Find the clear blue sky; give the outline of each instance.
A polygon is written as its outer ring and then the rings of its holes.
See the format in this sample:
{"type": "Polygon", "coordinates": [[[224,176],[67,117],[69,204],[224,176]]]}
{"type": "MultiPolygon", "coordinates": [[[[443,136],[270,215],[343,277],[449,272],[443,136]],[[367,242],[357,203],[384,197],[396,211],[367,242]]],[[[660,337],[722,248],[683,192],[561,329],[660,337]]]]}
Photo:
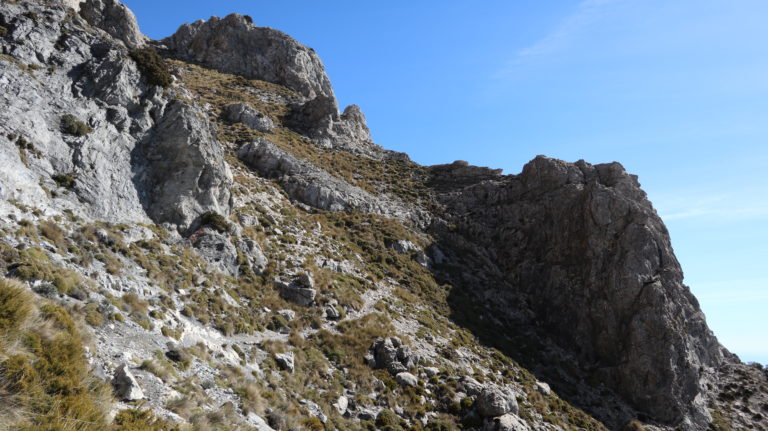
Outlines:
{"type": "Polygon", "coordinates": [[[541,2],[536,0],[467,2],[463,0],[366,2],[362,1],[276,1],[124,0],[136,12],[142,30],[152,38],[166,37],[184,22],[237,12],[251,15],[256,24],[285,31],[320,54],[342,106],[353,103],[362,106],[377,144],[406,153],[421,164],[445,163],[460,159],[518,174],[523,164],[539,153],[571,161],[583,159],[593,163],[620,161],[630,172],[635,173],[670,229],[673,245],[690,284],[720,341],[744,360],[768,363],[768,96],[768,2],[761,0],[569,0],[541,2]]]}

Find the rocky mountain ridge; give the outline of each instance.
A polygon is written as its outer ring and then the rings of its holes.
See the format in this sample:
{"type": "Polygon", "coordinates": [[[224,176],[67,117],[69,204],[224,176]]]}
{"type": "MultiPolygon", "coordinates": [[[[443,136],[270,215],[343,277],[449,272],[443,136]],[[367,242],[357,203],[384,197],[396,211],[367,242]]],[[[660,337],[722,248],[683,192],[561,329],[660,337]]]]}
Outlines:
{"type": "Polygon", "coordinates": [[[131,11],[115,0],[9,1],[0,5],[0,97],[6,109],[0,112],[0,215],[2,267],[7,278],[0,287],[0,317],[3,312],[3,291],[45,302],[34,312],[50,326],[64,326],[63,336],[82,338],[71,357],[96,382],[85,388],[80,379],[47,387],[46,348],[20,341],[45,337],[27,325],[0,323],[0,402],[12,407],[0,416],[0,429],[42,429],[96,429],[110,423],[114,429],[327,429],[640,430],[764,429],[768,392],[765,371],[741,363],[718,343],[684,281],[666,229],[635,178],[618,163],[595,165],[536,157],[516,176],[463,163],[425,167],[373,143],[360,107],[352,105],[341,112],[318,54],[279,31],[254,25],[250,17],[235,14],[184,25],[171,37],[153,42],[141,34],[131,11]],[[77,405],[69,393],[92,393],[93,407],[77,405]]]}

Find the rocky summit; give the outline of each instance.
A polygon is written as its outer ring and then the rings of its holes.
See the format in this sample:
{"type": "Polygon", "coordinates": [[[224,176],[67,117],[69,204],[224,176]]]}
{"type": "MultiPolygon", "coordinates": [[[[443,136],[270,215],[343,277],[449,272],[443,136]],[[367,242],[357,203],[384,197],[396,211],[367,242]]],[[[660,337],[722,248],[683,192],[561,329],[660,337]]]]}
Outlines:
{"type": "Polygon", "coordinates": [[[156,42],[141,34],[132,12],[116,0],[7,0],[0,3],[0,393],[0,430],[381,430],[629,431],[768,430],[768,374],[757,364],[745,364],[719,344],[684,280],[666,228],[637,182],[619,163],[596,164],[536,157],[515,176],[461,161],[425,167],[373,143],[362,110],[355,105],[340,109],[318,53],[280,31],[255,25],[250,17],[236,14],[185,24],[172,36],[156,42]]]}

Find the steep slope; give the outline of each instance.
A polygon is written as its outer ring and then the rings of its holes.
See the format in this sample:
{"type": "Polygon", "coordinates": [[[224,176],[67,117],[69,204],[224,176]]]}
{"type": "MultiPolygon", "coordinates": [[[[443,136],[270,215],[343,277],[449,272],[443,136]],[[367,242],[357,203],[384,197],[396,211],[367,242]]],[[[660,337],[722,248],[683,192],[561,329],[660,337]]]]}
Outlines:
{"type": "Polygon", "coordinates": [[[666,229],[637,183],[619,164],[593,165],[537,157],[517,176],[460,162],[426,168],[372,143],[362,110],[352,105],[341,113],[318,54],[277,30],[253,26],[251,18],[237,14],[184,25],[170,38],[152,42],[140,33],[131,12],[116,0],[14,1],[0,3],[0,98],[6,108],[0,114],[0,266],[4,276],[24,282],[0,281],[0,399],[0,429],[199,429],[481,429],[486,430],[763,429],[768,398],[765,372],[743,364],[719,345],[683,280],[666,229]]]}

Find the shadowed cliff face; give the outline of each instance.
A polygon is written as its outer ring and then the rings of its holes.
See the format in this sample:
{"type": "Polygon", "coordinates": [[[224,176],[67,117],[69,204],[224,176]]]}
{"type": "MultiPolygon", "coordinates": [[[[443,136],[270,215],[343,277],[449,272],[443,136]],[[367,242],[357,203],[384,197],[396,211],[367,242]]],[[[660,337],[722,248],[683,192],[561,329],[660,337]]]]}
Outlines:
{"type": "Polygon", "coordinates": [[[475,172],[478,183],[472,184],[462,172],[470,168],[459,164],[435,167],[434,184],[441,189],[439,199],[446,204],[450,219],[464,230],[463,240],[485,250],[486,259],[502,273],[500,285],[475,286],[484,298],[492,297],[497,300],[487,304],[501,321],[508,320],[536,326],[547,338],[575,356],[591,382],[610,388],[640,412],[665,423],[677,423],[686,415],[699,424],[705,419],[704,406],[694,401],[701,389],[702,367],[716,367],[723,359],[723,350],[707,326],[697,301],[682,282],[683,274],[670,246],[669,234],[633,175],[628,175],[619,163],[591,165],[581,161],[574,164],[540,156],[526,165],[519,176],[503,176],[488,170],[475,172]],[[449,187],[456,177],[461,188],[449,187]],[[520,313],[526,303],[530,314],[520,313]]]}

